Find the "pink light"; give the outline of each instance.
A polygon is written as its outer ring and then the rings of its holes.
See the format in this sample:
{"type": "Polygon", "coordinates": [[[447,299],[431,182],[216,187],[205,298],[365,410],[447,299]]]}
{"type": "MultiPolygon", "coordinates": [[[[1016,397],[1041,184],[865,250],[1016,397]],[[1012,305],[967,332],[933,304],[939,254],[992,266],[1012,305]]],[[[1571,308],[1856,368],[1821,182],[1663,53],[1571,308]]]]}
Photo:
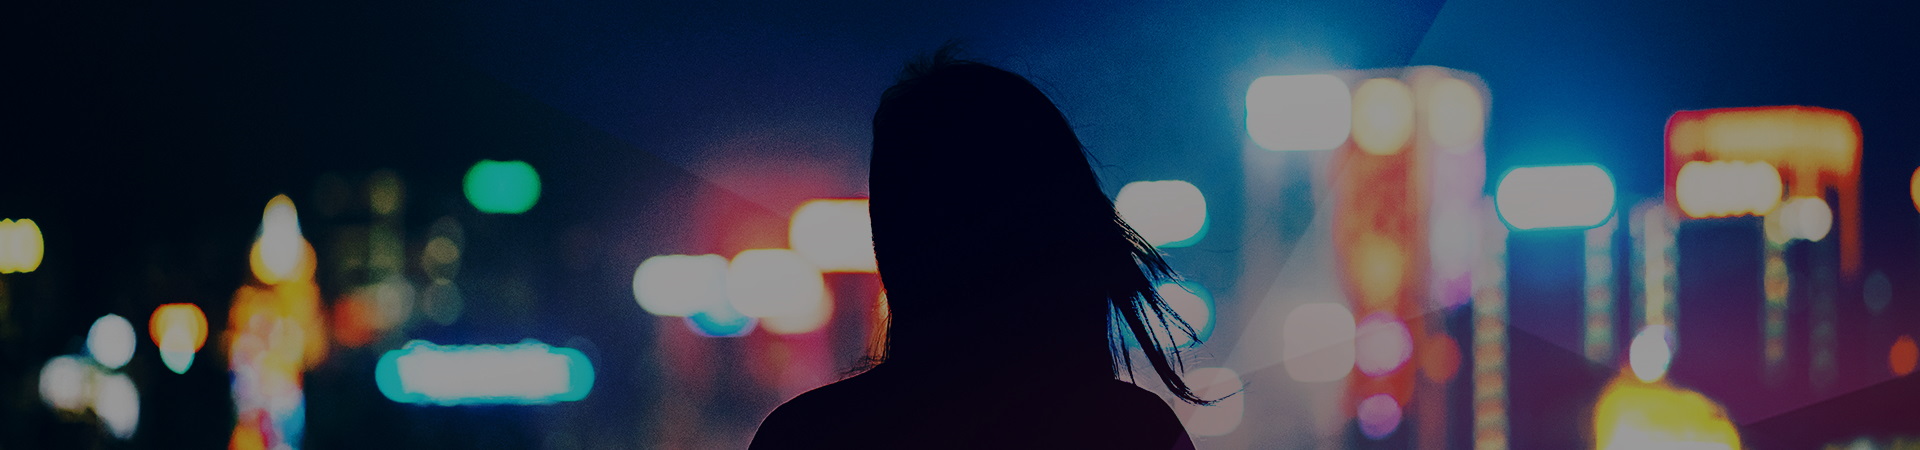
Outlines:
{"type": "Polygon", "coordinates": [[[1362,400],[1357,407],[1357,413],[1360,429],[1364,435],[1370,439],[1379,440],[1384,438],[1396,430],[1402,418],[1402,411],[1396,400],[1389,395],[1384,393],[1374,395],[1362,400]]]}

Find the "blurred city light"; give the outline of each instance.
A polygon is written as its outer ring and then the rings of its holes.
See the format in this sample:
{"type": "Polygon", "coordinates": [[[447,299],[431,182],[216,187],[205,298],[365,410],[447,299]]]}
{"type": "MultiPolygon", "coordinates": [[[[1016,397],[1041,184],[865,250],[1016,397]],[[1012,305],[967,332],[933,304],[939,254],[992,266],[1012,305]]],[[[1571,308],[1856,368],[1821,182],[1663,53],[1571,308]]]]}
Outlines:
{"type": "Polygon", "coordinates": [[[1363,82],[1353,91],[1351,132],[1353,141],[1363,152],[1375,155],[1393,155],[1402,151],[1413,134],[1414,124],[1414,104],[1411,91],[1405,83],[1393,78],[1374,78],[1363,82]]]}
{"type": "Polygon", "coordinates": [[[37,269],[44,257],[44,243],[41,230],[33,220],[24,218],[17,220],[0,220],[0,273],[31,272],[37,269]]]}
{"type": "Polygon", "coordinates": [[[1920,362],[1920,348],[1916,348],[1916,341],[1909,335],[1902,335],[1896,339],[1889,351],[1889,365],[1892,372],[1895,376],[1906,376],[1912,374],[1920,362]]]}
{"type": "Polygon", "coordinates": [[[263,213],[260,230],[249,256],[250,267],[254,277],[267,285],[308,280],[313,276],[317,260],[314,250],[302,234],[296,208],[291,200],[285,195],[277,195],[269,201],[263,213]]]}
{"type": "Polygon", "coordinates": [[[758,319],[741,314],[726,303],[722,303],[713,307],[693,313],[685,318],[685,322],[691,331],[703,337],[726,338],[746,336],[751,332],[758,323],[758,319]]]}
{"type": "Polygon", "coordinates": [[[818,309],[826,307],[826,288],[821,275],[807,260],[792,250],[780,249],[755,249],[744,251],[734,257],[729,263],[725,277],[725,291],[729,305],[741,314],[762,319],[787,316],[803,317],[818,314],[818,309]]]}
{"type": "Polygon", "coordinates": [[[1362,304],[1368,309],[1391,309],[1396,301],[1395,294],[1400,290],[1410,263],[1406,249],[1392,240],[1373,233],[1360,235],[1353,245],[1347,273],[1356,280],[1362,304]]]}
{"type": "MultiPolygon", "coordinates": [[[[1767,213],[1780,196],[1764,199],[1755,183],[1768,182],[1750,165],[1764,163],[1773,168],[1786,196],[1833,198],[1835,202],[1829,209],[1837,213],[1833,226],[1838,228],[1840,270],[1842,278],[1856,281],[1862,265],[1861,232],[1861,165],[1863,150],[1861,128],[1853,116],[1845,111],[1803,106],[1766,106],[1675,112],[1668,120],[1666,131],[1665,189],[1668,205],[1694,218],[1767,213]],[[1747,174],[1717,174],[1683,182],[1682,172],[1705,163],[1747,164],[1747,174]]],[[[1770,236],[1779,243],[1782,235],[1770,236]]]]}
{"type": "Polygon", "coordinates": [[[1596,165],[1517,167],[1506,174],[1499,183],[1496,195],[1498,213],[1507,224],[1518,230],[1553,228],[1587,228],[1602,224],[1612,215],[1615,202],[1615,183],[1605,169],[1596,165]]]}
{"type": "Polygon", "coordinates": [[[1217,403],[1207,406],[1195,406],[1190,414],[1181,421],[1190,433],[1200,436],[1223,436],[1231,433],[1242,423],[1245,409],[1245,393],[1241,391],[1245,383],[1238,373],[1228,368],[1210,367],[1190,370],[1182,378],[1200,398],[1221,399],[1217,403]]]}
{"type": "Polygon", "coordinates": [[[815,199],[802,204],[793,214],[789,228],[789,246],[809,260],[822,272],[848,272],[877,273],[877,264],[873,249],[871,225],[868,213],[868,201],[864,199],[815,199]]]}
{"type": "Polygon", "coordinates": [[[1334,303],[1309,303],[1294,308],[1288,315],[1283,325],[1282,357],[1288,374],[1295,380],[1303,382],[1329,382],[1343,379],[1355,368],[1355,345],[1356,329],[1354,317],[1345,305],[1334,303]]]}
{"type": "Polygon", "coordinates": [[[584,354],[575,349],[552,346],[530,339],[517,344],[501,345],[439,345],[419,340],[411,341],[401,349],[386,352],[379,360],[375,369],[376,384],[383,395],[394,402],[450,406],[496,404],[531,405],[581,400],[588,395],[595,381],[594,369],[584,354]]]}
{"type": "Polygon", "coordinates": [[[1206,201],[1200,190],[1189,182],[1177,180],[1139,181],[1126,184],[1116,195],[1115,208],[1124,220],[1152,245],[1165,248],[1189,247],[1204,238],[1209,227],[1209,219],[1206,201]]]}
{"type": "Polygon", "coordinates": [[[1430,380],[1437,383],[1446,383],[1452,380],[1457,374],[1461,361],[1461,354],[1458,342],[1448,335],[1436,333],[1428,336],[1421,346],[1421,371],[1430,380]]]}
{"type": "Polygon", "coordinates": [[[97,319],[91,327],[86,339],[86,345],[89,355],[107,369],[117,369],[128,363],[134,354],[137,343],[136,332],[128,320],[118,315],[108,314],[97,319]]]}
{"type": "Polygon", "coordinates": [[[770,332],[777,334],[799,334],[812,332],[820,329],[828,322],[832,315],[834,304],[828,292],[823,288],[820,295],[809,300],[805,307],[793,313],[769,316],[760,318],[760,326],[770,332]]]}
{"type": "Polygon", "coordinates": [[[1852,116],[1844,111],[1800,106],[1735,108],[1675,113],[1669,121],[1668,130],[1669,153],[1680,156],[1701,154],[1700,160],[1761,161],[1833,171],[1856,171],[1861,146],[1859,126],[1852,116]]]}
{"type": "Polygon", "coordinates": [[[1782,204],[1769,217],[1777,215],[1779,219],[1775,222],[1779,232],[1789,239],[1800,239],[1810,241],[1820,241],[1830,233],[1834,220],[1832,209],[1825,200],[1818,197],[1795,197],[1782,204]]]}
{"type": "Polygon", "coordinates": [[[302,261],[304,240],[297,212],[291,199],[284,195],[278,195],[270,200],[263,214],[259,238],[260,246],[259,255],[268,276],[260,278],[264,281],[289,279],[302,261]]]}
{"type": "Polygon", "coordinates": [[[175,373],[184,374],[192,363],[196,352],[203,346],[208,334],[208,325],[203,311],[196,305],[189,303],[176,303],[159,306],[153,313],[149,321],[149,335],[160,351],[164,364],[175,373]]]}
{"type": "Polygon", "coordinates": [[[140,404],[138,391],[130,378],[123,374],[111,373],[97,376],[94,386],[94,393],[91,407],[109,433],[116,438],[125,439],[131,438],[137,428],[140,417],[140,404]]]}
{"type": "Polygon", "coordinates": [[[1455,78],[1446,78],[1426,87],[1425,115],[1428,133],[1435,144],[1448,151],[1461,151],[1481,144],[1486,129],[1486,105],[1479,89],[1465,81],[1455,78]]]}
{"type": "Polygon", "coordinates": [[[1338,147],[1346,141],[1352,125],[1352,95],[1344,81],[1332,75],[1316,74],[1312,75],[1268,76],[1257,78],[1248,89],[1246,99],[1248,133],[1256,144],[1269,150],[1330,150],[1338,147]]]}
{"type": "Polygon", "coordinates": [[[1739,435],[1722,407],[1699,393],[1659,383],[1646,383],[1623,378],[1614,380],[1602,393],[1593,413],[1596,450],[1684,449],[1741,449],[1739,435]]]}
{"type": "Polygon", "coordinates": [[[1910,179],[1910,196],[1917,211],[1920,211],[1920,168],[1916,168],[1910,179]]]}
{"type": "Polygon", "coordinates": [[[1654,382],[1662,379],[1667,372],[1673,357],[1669,329],[1663,325],[1650,325],[1645,327],[1633,338],[1629,348],[1629,365],[1635,377],[1644,382],[1654,382]]]}
{"type": "Polygon", "coordinates": [[[726,278],[728,263],[727,258],[717,255],[708,254],[704,255],[665,255],[650,257],[637,268],[633,276],[632,287],[635,299],[644,310],[653,315],[673,317],[684,317],[726,303],[726,278]]]}
{"type": "Polygon", "coordinates": [[[1370,396],[1362,400],[1356,407],[1356,414],[1362,434],[1370,439],[1377,440],[1383,439],[1394,432],[1402,420],[1402,409],[1398,401],[1388,394],[1383,393],[1370,396]]]}
{"type": "Polygon", "coordinates": [[[1675,201],[1682,211],[1692,218],[1709,218],[1768,214],[1780,200],[1784,188],[1778,170],[1768,162],[1724,161],[1693,161],[1687,163],[1680,169],[1675,182],[1675,201]]]}
{"type": "Polygon", "coordinates": [[[79,412],[88,407],[91,402],[92,390],[92,382],[95,377],[93,363],[80,356],[64,355],[51,358],[41,369],[38,382],[38,391],[42,399],[49,405],[58,410],[72,413],[79,412]]]}
{"type": "Polygon", "coordinates": [[[1159,283],[1156,287],[1156,291],[1182,320],[1187,322],[1194,332],[1199,341],[1194,341],[1184,333],[1165,330],[1171,335],[1162,342],[1170,342],[1174,348],[1185,348],[1199,345],[1209,339],[1216,323],[1214,301],[1210,292],[1197,283],[1189,281],[1159,283]]]}
{"type": "Polygon", "coordinates": [[[1401,367],[1411,358],[1413,345],[1411,335],[1404,323],[1387,313],[1374,313],[1361,320],[1356,329],[1356,367],[1364,374],[1377,377],[1391,373],[1401,367]]]}
{"type": "Polygon", "coordinates": [[[532,166],[523,161],[505,161],[483,160],[471,167],[463,179],[463,191],[468,201],[481,212],[495,214],[517,214],[525,212],[535,205],[541,194],[541,180],[532,166]]]}

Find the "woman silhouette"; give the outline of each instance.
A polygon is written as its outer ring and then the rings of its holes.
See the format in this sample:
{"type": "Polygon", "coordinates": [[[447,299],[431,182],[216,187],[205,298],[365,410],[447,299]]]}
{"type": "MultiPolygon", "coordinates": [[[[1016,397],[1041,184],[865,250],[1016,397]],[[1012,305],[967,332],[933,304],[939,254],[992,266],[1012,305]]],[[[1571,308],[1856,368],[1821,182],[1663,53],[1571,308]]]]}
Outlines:
{"type": "Polygon", "coordinates": [[[1129,335],[1169,390],[1184,401],[1203,404],[1179,377],[1180,353],[1167,349],[1166,332],[1193,333],[1154,291],[1154,279],[1172,276],[1162,257],[1118,217],[1096,178],[1082,145],[1058,108],[1026,78],[986,64],[956,59],[944,48],[929,59],[909,65],[898,83],[885,91],[873,121],[874,136],[869,188],[874,245],[890,309],[885,343],[864,373],[797,396],[771,413],[760,426],[751,448],[1059,448],[1148,449],[1191,448],[1192,444],[1176,416],[1159,396],[1115,377],[1120,369],[1132,370],[1129,335]]]}

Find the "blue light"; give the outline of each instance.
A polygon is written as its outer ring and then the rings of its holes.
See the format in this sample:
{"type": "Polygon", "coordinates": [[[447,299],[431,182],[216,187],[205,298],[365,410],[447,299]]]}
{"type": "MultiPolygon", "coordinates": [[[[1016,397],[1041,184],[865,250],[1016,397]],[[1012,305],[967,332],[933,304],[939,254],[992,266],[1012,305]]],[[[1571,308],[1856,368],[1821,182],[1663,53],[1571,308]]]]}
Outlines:
{"type": "Polygon", "coordinates": [[[381,393],[394,402],[448,406],[493,404],[536,405],[581,400],[588,394],[594,382],[594,370],[585,355],[575,349],[552,346],[530,339],[517,344],[499,345],[439,345],[419,340],[409,342],[405,347],[385,353],[377,364],[375,372],[376,383],[381,393]]]}
{"type": "Polygon", "coordinates": [[[708,308],[690,315],[684,319],[689,328],[697,334],[706,337],[728,338],[745,336],[750,333],[758,323],[758,319],[740,313],[725,304],[708,308]]]}

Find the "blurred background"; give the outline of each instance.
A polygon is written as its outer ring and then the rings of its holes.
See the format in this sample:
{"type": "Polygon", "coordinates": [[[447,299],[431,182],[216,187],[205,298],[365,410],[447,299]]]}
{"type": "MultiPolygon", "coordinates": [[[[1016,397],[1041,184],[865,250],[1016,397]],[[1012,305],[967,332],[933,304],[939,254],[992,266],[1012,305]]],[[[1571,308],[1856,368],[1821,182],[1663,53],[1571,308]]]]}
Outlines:
{"type": "Polygon", "coordinates": [[[1097,161],[1107,192],[1184,277],[1161,288],[1206,339],[1189,349],[1188,379],[1208,396],[1239,392],[1215,407],[1174,406],[1201,448],[1906,448],[1920,447],[1920,395],[1914,338],[1920,329],[1920,64],[1919,9],[1890,2],[1355,2],[1314,0],[1273,2],[539,2],[474,1],[20,5],[5,28],[9,79],[0,134],[0,448],[742,448],[772,407],[853,369],[886,311],[865,230],[865,175],[872,110],[905,61],[958,38],[972,56],[1031,77],[1060,105],[1097,161]]]}

